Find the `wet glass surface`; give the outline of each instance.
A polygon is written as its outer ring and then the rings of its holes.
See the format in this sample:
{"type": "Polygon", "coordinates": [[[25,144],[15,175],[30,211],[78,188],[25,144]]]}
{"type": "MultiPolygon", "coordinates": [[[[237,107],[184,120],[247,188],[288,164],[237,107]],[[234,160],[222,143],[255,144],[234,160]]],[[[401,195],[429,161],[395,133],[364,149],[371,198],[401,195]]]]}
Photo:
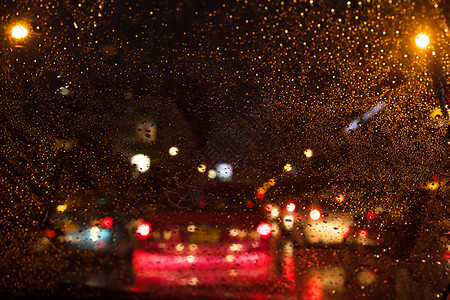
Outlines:
{"type": "Polygon", "coordinates": [[[449,122],[450,44],[449,1],[244,1],[121,1],[73,0],[51,1],[6,0],[0,3],[1,27],[0,66],[1,70],[0,185],[1,294],[5,297],[163,299],[447,299],[449,291],[450,252],[449,227],[450,126],[449,122]]]}

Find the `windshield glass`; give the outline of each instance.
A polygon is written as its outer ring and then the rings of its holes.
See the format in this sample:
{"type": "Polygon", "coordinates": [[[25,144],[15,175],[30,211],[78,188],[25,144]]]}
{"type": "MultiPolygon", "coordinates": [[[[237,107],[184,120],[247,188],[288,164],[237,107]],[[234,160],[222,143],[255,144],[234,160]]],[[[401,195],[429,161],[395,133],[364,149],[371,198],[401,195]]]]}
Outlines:
{"type": "Polygon", "coordinates": [[[7,0],[1,2],[0,91],[1,108],[0,193],[2,260],[0,282],[2,295],[9,297],[177,298],[302,299],[445,299],[449,294],[450,248],[450,121],[450,4],[448,0],[419,1],[243,0],[225,1],[69,0],[51,1],[7,0]]]}

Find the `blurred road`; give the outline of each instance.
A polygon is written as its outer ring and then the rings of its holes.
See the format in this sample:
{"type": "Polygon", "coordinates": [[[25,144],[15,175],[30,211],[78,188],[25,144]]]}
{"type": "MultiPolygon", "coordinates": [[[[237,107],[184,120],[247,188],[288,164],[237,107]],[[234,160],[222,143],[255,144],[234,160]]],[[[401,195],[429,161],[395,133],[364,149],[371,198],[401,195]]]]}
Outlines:
{"type": "Polygon", "coordinates": [[[426,244],[427,240],[424,235],[417,243],[416,248],[428,245],[428,252],[414,253],[407,258],[397,259],[388,250],[359,247],[351,247],[347,245],[312,247],[299,246],[287,238],[272,242],[273,249],[269,254],[270,259],[263,269],[247,270],[244,265],[235,264],[228,269],[222,267],[207,269],[189,268],[185,270],[164,269],[155,265],[155,273],[141,273],[138,277],[134,272],[138,261],[130,259],[119,261],[106,268],[90,268],[82,265],[67,273],[62,269],[59,275],[64,274],[62,283],[52,295],[102,298],[185,299],[183,298],[213,299],[331,299],[440,299],[445,290],[449,277],[444,264],[428,253],[433,252],[433,244],[426,244]]]}

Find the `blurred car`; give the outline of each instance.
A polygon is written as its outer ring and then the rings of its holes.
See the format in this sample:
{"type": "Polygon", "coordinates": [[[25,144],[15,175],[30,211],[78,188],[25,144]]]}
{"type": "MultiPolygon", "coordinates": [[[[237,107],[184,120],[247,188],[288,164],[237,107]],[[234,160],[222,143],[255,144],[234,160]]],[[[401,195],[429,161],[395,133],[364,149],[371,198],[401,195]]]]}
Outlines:
{"type": "MultiPolygon", "coordinates": [[[[337,198],[328,193],[306,192],[303,194],[287,197],[287,201],[281,205],[277,205],[269,203],[265,206],[269,218],[273,220],[273,227],[277,229],[280,236],[286,236],[291,238],[301,245],[326,245],[350,243],[350,234],[354,229],[355,225],[352,212],[342,205],[343,199],[337,198]]],[[[341,193],[338,197],[344,197],[341,193]]]]}
{"type": "Polygon", "coordinates": [[[90,278],[83,278],[83,274],[86,270],[92,274],[108,272],[122,272],[121,284],[127,284],[128,279],[132,279],[131,268],[131,246],[128,233],[125,226],[129,217],[118,213],[113,213],[103,197],[95,197],[90,193],[84,193],[69,198],[56,203],[52,208],[48,210],[42,223],[42,235],[35,244],[34,251],[51,257],[64,267],[69,279],[85,283],[90,278]]]}
{"type": "Polygon", "coordinates": [[[243,287],[270,280],[274,274],[272,266],[271,245],[272,228],[265,220],[261,206],[254,202],[253,188],[229,183],[220,183],[213,186],[206,186],[203,191],[202,200],[196,205],[188,209],[180,209],[167,202],[159,203],[142,218],[136,221],[132,227],[135,233],[135,250],[133,254],[133,263],[136,280],[135,290],[141,290],[153,285],[196,286],[229,284],[233,286],[243,287]]]}
{"type": "Polygon", "coordinates": [[[379,208],[372,210],[362,210],[358,213],[354,215],[355,225],[351,228],[348,239],[349,243],[356,245],[373,248],[378,248],[384,245],[386,236],[393,234],[383,227],[383,221],[385,218],[385,213],[379,208]]]}

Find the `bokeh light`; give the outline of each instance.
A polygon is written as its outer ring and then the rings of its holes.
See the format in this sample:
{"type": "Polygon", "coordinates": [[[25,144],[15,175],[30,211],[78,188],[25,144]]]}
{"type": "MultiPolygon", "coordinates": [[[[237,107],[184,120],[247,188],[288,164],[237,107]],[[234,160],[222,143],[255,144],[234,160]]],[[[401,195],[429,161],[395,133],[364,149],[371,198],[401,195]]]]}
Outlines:
{"type": "Polygon", "coordinates": [[[288,163],[288,165],[287,163],[284,167],[284,171],[288,172],[292,171],[292,165],[288,163]]]}
{"type": "Polygon", "coordinates": [[[270,237],[272,230],[270,224],[263,222],[261,222],[258,226],[256,231],[261,237],[262,238],[266,238],[270,237]]]}
{"type": "Polygon", "coordinates": [[[217,175],[216,170],[212,169],[211,168],[208,172],[208,178],[212,179],[216,178],[217,175]]]}
{"type": "Polygon", "coordinates": [[[63,96],[67,96],[69,93],[69,89],[66,87],[62,87],[59,89],[59,93],[63,96]]]}
{"type": "Polygon", "coordinates": [[[107,217],[103,218],[102,222],[102,226],[106,228],[108,228],[112,227],[113,223],[113,219],[110,217],[107,217]]]}
{"type": "Polygon", "coordinates": [[[146,155],[142,154],[136,154],[138,155],[134,155],[131,159],[131,164],[134,165],[139,172],[143,173],[149,170],[150,166],[150,157],[146,155]]]}
{"type": "Polygon", "coordinates": [[[138,139],[143,142],[150,143],[154,142],[156,140],[157,132],[157,127],[155,123],[149,120],[145,120],[140,122],[136,125],[136,131],[138,139]]]}
{"type": "Polygon", "coordinates": [[[225,181],[227,180],[231,180],[233,173],[233,169],[231,165],[227,163],[220,163],[222,164],[217,164],[216,169],[216,173],[218,178],[225,181]]]}
{"type": "Polygon", "coordinates": [[[343,194],[339,194],[335,196],[335,201],[339,203],[343,202],[345,200],[345,196],[343,194]]]}
{"type": "Polygon", "coordinates": [[[366,230],[362,230],[359,232],[359,236],[363,238],[366,238],[368,236],[368,232],[366,230]]]}
{"type": "Polygon", "coordinates": [[[310,149],[306,149],[304,152],[304,155],[308,158],[312,157],[313,153],[314,152],[310,149]]]}
{"type": "Polygon", "coordinates": [[[288,212],[292,212],[294,211],[296,207],[295,203],[291,202],[287,204],[286,207],[286,208],[288,212]]]}
{"type": "Polygon", "coordinates": [[[415,39],[415,42],[418,47],[423,49],[427,47],[429,45],[430,41],[429,37],[425,33],[421,33],[417,35],[415,39]]]}
{"type": "Polygon", "coordinates": [[[372,211],[368,211],[367,216],[366,214],[367,219],[374,219],[375,217],[375,213],[372,211]]]}
{"type": "Polygon", "coordinates": [[[172,147],[169,149],[169,153],[171,156],[175,156],[177,155],[179,150],[178,149],[177,147],[172,147]]]}
{"type": "Polygon", "coordinates": [[[13,38],[20,39],[25,38],[28,34],[28,30],[22,25],[15,25],[17,26],[13,27],[11,34],[13,38]]]}
{"type": "Polygon", "coordinates": [[[65,204],[61,204],[63,205],[58,205],[57,207],[57,211],[61,213],[65,211],[67,209],[67,205],[65,204]]]}
{"type": "Polygon", "coordinates": [[[200,164],[197,168],[197,169],[200,173],[204,173],[205,172],[207,167],[206,166],[205,164],[200,164]]]}
{"type": "Polygon", "coordinates": [[[319,210],[315,209],[311,210],[311,211],[309,215],[312,220],[318,220],[321,216],[321,212],[319,210]]]}
{"type": "Polygon", "coordinates": [[[151,227],[149,223],[143,222],[136,228],[136,232],[139,238],[143,239],[148,237],[149,236],[151,231],[151,227]]]}
{"type": "Polygon", "coordinates": [[[95,226],[89,229],[90,239],[94,242],[95,242],[100,238],[99,235],[99,228],[95,226]]]}

